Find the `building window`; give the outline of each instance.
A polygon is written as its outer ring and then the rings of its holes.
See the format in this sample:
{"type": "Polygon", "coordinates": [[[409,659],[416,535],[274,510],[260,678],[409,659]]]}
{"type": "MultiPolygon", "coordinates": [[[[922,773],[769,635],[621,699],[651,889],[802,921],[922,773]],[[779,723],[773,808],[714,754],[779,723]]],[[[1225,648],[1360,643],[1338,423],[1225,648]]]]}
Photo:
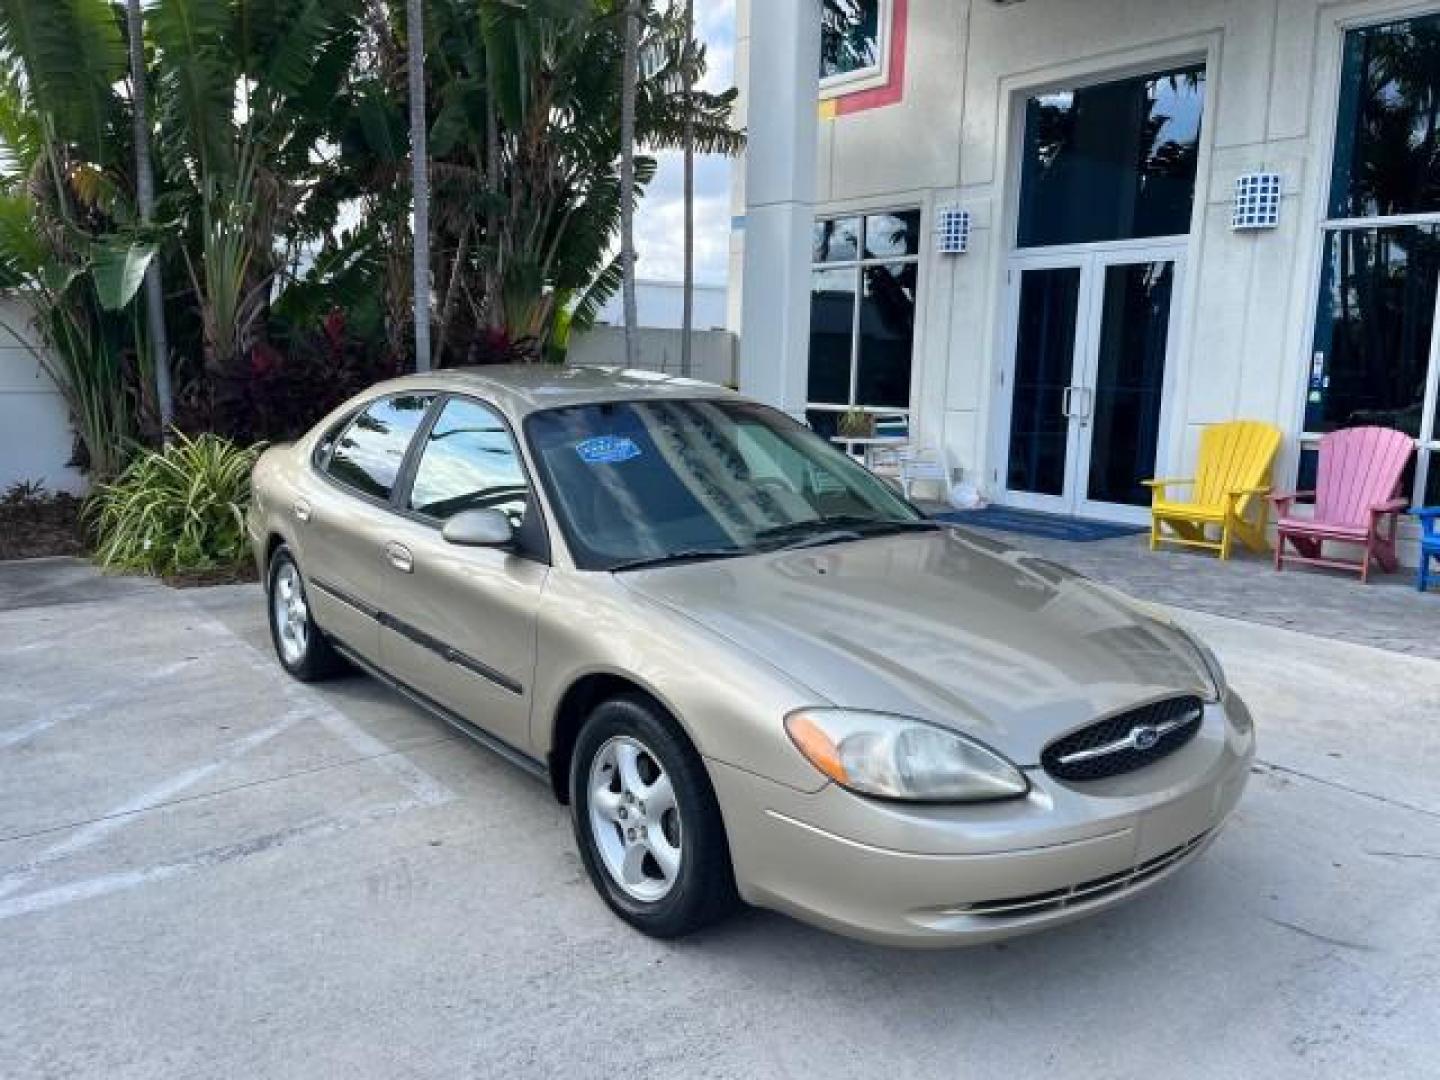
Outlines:
{"type": "Polygon", "coordinates": [[[853,408],[889,415],[908,414],[920,235],[920,211],[902,210],[816,221],[812,245],[811,325],[808,377],[808,418],[813,428],[828,437],[836,433],[841,414],[853,408]]]}
{"type": "Polygon", "coordinates": [[[822,0],[821,49],[819,77],[822,98],[882,85],[886,82],[890,32],[892,28],[892,0],[822,0]]]}
{"type": "MultiPolygon", "coordinates": [[[[1440,16],[1433,15],[1346,32],[1327,217],[1321,228],[1321,267],[1311,354],[1306,375],[1304,436],[1312,441],[1322,433],[1361,424],[1393,427],[1416,437],[1420,454],[1403,494],[1417,501],[1440,496],[1436,451],[1440,451],[1440,420],[1436,417],[1437,362],[1433,345],[1440,266],[1440,16]]],[[[1302,454],[1301,477],[1313,469],[1313,448],[1302,454]]]]}
{"type": "Polygon", "coordinates": [[[1022,248],[1186,234],[1190,228],[1206,82],[1203,66],[1193,66],[1155,74],[1033,96],[1027,102],[1017,245],[1022,248]]]}

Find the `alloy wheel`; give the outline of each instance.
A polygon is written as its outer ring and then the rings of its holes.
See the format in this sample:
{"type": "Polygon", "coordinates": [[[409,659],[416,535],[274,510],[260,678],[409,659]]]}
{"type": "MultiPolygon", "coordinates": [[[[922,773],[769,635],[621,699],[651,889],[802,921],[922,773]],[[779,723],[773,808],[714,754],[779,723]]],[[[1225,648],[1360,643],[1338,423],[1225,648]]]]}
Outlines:
{"type": "Polygon", "coordinates": [[[665,897],[677,883],[683,857],[681,818],[671,780],[655,755],[644,744],[629,736],[615,736],[606,741],[592,759],[589,775],[588,798],[591,834],[607,873],[621,890],[637,901],[652,903],[665,897]]]}
{"type": "Polygon", "coordinates": [[[283,659],[290,665],[299,664],[305,657],[309,640],[309,615],[301,577],[293,562],[286,561],[277,569],[272,598],[272,610],[283,659]]]}

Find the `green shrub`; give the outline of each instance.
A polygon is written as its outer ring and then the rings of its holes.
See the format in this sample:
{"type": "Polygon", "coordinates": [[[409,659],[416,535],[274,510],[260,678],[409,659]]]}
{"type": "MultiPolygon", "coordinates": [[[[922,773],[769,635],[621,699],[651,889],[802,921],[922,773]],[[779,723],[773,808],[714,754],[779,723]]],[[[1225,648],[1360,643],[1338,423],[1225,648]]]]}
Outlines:
{"type": "Polygon", "coordinates": [[[263,445],[242,447],[209,433],[192,439],[178,433],[165,451],[147,451],[130,463],[115,481],[98,487],[86,511],[98,536],[97,558],[107,567],[163,574],[235,565],[247,556],[244,516],[250,493],[251,469],[263,445]]]}

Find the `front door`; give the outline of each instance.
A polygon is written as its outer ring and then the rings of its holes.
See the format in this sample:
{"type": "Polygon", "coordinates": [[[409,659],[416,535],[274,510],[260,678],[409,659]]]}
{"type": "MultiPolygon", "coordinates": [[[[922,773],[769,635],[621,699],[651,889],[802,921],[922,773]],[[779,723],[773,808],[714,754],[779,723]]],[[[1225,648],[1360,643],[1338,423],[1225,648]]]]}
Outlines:
{"type": "Polygon", "coordinates": [[[464,720],[517,749],[528,753],[529,711],[536,656],[537,610],[549,570],[548,555],[540,558],[525,529],[543,531],[520,455],[507,424],[488,403],[453,395],[444,402],[430,427],[419,432],[413,473],[400,492],[400,513],[391,515],[385,539],[389,585],[383,597],[388,624],[381,631],[382,666],[395,677],[464,720]],[[455,513],[483,507],[503,511],[517,530],[517,544],[507,549],[457,546],[444,539],[441,526],[455,513]]]}
{"type": "Polygon", "coordinates": [[[1174,303],[1182,262],[1183,246],[1159,244],[1058,255],[1016,257],[1010,270],[1010,357],[1001,372],[1003,449],[997,487],[1005,504],[1067,514],[1118,520],[1144,520],[1149,494],[1141,482],[1153,476],[1164,419],[1165,383],[1174,334],[1174,303]]]}

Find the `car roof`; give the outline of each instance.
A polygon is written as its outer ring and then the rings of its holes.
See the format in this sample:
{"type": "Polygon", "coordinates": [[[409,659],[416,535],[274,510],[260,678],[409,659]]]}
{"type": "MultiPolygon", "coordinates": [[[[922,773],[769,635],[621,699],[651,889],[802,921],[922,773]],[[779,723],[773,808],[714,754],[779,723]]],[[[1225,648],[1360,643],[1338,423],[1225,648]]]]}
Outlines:
{"type": "Polygon", "coordinates": [[[366,395],[421,389],[474,394],[492,402],[516,419],[544,409],[612,401],[690,399],[712,397],[739,398],[735,391],[717,384],[652,371],[596,366],[579,366],[540,363],[520,365],[493,365],[456,368],[404,376],[372,388],[366,395]]]}

